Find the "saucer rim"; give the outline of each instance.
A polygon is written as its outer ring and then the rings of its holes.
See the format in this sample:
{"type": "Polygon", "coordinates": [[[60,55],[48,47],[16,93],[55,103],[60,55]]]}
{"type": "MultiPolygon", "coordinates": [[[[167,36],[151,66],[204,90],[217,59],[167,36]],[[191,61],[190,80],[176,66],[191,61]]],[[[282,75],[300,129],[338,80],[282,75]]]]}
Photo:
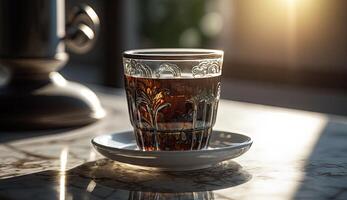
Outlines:
{"type": "Polygon", "coordinates": [[[91,139],[91,143],[98,148],[99,148],[110,151],[116,151],[114,150],[132,153],[136,152],[138,154],[149,154],[153,155],[160,154],[169,154],[167,155],[173,154],[177,155],[178,154],[198,154],[207,153],[212,151],[216,152],[235,149],[238,149],[250,146],[254,143],[253,142],[252,138],[246,135],[229,131],[217,130],[213,130],[213,132],[217,132],[235,135],[238,135],[246,138],[246,141],[239,143],[233,143],[230,145],[223,147],[211,148],[198,150],[170,151],[145,151],[129,149],[121,148],[117,148],[103,145],[94,141],[96,138],[106,136],[117,134],[126,133],[133,133],[133,130],[124,130],[126,131],[113,132],[115,133],[99,135],[91,139]]]}

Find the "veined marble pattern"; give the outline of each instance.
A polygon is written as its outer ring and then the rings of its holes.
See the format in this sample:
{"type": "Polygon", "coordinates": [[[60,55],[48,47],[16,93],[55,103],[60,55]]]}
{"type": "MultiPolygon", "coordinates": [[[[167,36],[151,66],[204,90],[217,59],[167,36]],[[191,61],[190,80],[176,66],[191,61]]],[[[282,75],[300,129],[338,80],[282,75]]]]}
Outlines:
{"type": "Polygon", "coordinates": [[[123,93],[112,94],[97,93],[109,113],[107,118],[95,124],[77,129],[46,132],[16,133],[1,133],[0,142],[0,199],[155,199],[239,199],[347,199],[347,119],[340,117],[330,117],[322,114],[221,100],[215,129],[238,132],[251,136],[254,141],[252,148],[243,156],[232,161],[226,162],[209,169],[187,172],[162,172],[151,169],[146,169],[107,160],[98,155],[92,148],[89,140],[96,135],[131,129],[128,117],[125,97],[123,93]],[[29,135],[35,135],[30,139],[29,135]]]}

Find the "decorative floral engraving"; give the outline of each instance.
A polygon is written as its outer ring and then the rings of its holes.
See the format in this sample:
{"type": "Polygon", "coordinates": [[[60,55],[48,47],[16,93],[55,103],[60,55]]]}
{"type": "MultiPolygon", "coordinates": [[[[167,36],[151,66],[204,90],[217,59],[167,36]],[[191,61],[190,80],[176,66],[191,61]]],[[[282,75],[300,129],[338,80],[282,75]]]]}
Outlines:
{"type": "MultiPolygon", "coordinates": [[[[134,76],[149,77],[156,77],[158,78],[162,76],[160,75],[167,74],[172,74],[173,77],[181,77],[181,75],[182,69],[178,66],[176,64],[170,63],[164,63],[160,64],[159,68],[153,73],[151,68],[146,64],[142,62],[135,59],[131,59],[125,58],[123,62],[124,62],[125,70],[125,74],[134,76]]],[[[220,74],[221,70],[221,60],[219,59],[216,59],[212,60],[206,60],[199,62],[199,64],[195,66],[193,66],[191,71],[194,78],[195,77],[204,77],[208,75],[211,75],[220,74]]]]}
{"type": "Polygon", "coordinates": [[[125,74],[130,75],[139,75],[143,77],[152,77],[152,71],[150,67],[145,64],[141,62],[139,62],[133,59],[124,59],[125,73],[125,74]]]}
{"type": "Polygon", "coordinates": [[[155,87],[152,89],[143,85],[143,87],[139,87],[136,91],[136,107],[139,113],[142,110],[145,115],[142,115],[141,120],[140,120],[143,126],[147,128],[153,128],[157,129],[158,128],[157,124],[158,112],[162,109],[166,107],[170,106],[170,103],[165,103],[164,101],[164,97],[170,93],[167,89],[162,89],[155,87]]]}
{"type": "MultiPolygon", "coordinates": [[[[215,119],[212,118],[216,116],[215,112],[216,113],[217,111],[220,92],[220,81],[217,86],[217,91],[213,93],[213,90],[208,90],[204,89],[199,91],[199,95],[194,96],[190,99],[186,101],[190,103],[191,103],[193,107],[192,119],[193,119],[192,123],[193,129],[197,128],[198,129],[201,127],[211,127],[214,123],[215,119]],[[202,117],[201,121],[197,121],[198,117],[197,118],[198,112],[198,106],[201,105],[201,103],[203,107],[202,112],[202,117]],[[210,113],[207,112],[208,108],[211,109],[210,113]],[[210,122],[208,123],[206,125],[206,122],[210,122]]],[[[202,140],[203,137],[200,137],[200,140],[198,148],[199,149],[201,148],[202,140]]],[[[196,135],[193,132],[193,140],[197,139],[196,135]]],[[[209,140],[209,135],[207,135],[207,140],[209,140]]],[[[191,147],[191,149],[193,149],[193,145],[191,147]]],[[[192,144],[193,144],[196,142],[192,142],[192,144]]]]}
{"type": "Polygon", "coordinates": [[[180,77],[181,75],[181,70],[177,65],[169,63],[164,63],[160,65],[160,66],[155,73],[156,77],[158,77],[159,78],[161,74],[165,73],[163,72],[168,72],[172,74],[174,78],[175,77],[180,77]]]}
{"type": "MultiPolygon", "coordinates": [[[[150,80],[145,83],[139,81],[136,88],[133,82],[128,82],[127,93],[128,102],[129,106],[128,105],[130,116],[131,122],[134,127],[139,125],[141,129],[153,130],[155,143],[157,151],[159,148],[159,141],[157,131],[159,129],[158,124],[158,118],[160,115],[160,111],[165,108],[171,106],[171,104],[164,101],[166,96],[169,95],[169,90],[161,88],[152,84],[154,83],[150,80]]],[[[144,137],[141,132],[138,137],[136,137],[138,144],[141,144],[144,148],[144,137]]]]}
{"type": "Polygon", "coordinates": [[[158,135],[156,131],[158,130],[158,115],[159,111],[165,108],[170,106],[171,104],[164,101],[164,96],[169,94],[169,90],[165,89],[162,89],[155,87],[151,90],[150,88],[142,87],[141,87],[136,90],[136,94],[137,98],[136,100],[136,104],[139,120],[141,125],[154,130],[154,136],[156,148],[158,151],[159,147],[159,142],[158,135]],[[140,114],[141,110],[144,111],[141,116],[140,114]]]}
{"type": "Polygon", "coordinates": [[[192,68],[192,73],[194,77],[203,77],[210,74],[215,74],[220,73],[220,65],[219,60],[206,60],[208,61],[203,61],[201,62],[197,65],[192,68]]]}

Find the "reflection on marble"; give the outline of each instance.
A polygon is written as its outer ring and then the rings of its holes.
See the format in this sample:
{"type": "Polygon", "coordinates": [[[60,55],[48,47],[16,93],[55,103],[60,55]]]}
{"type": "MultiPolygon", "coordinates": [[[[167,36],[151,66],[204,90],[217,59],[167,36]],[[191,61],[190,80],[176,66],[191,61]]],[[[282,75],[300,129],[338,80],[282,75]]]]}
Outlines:
{"type": "Polygon", "coordinates": [[[202,171],[194,171],[188,176],[182,172],[169,172],[165,173],[136,167],[106,160],[94,151],[90,143],[91,138],[97,135],[127,130],[131,129],[127,113],[126,101],[124,95],[119,93],[112,95],[104,94],[99,92],[98,95],[108,112],[108,117],[95,124],[77,129],[72,129],[43,133],[0,133],[0,199],[128,199],[136,195],[144,198],[155,194],[164,198],[165,193],[179,193],[178,195],[194,195],[199,197],[225,200],[236,199],[335,199],[339,200],[347,199],[347,119],[342,117],[330,116],[322,114],[221,100],[218,113],[215,129],[242,133],[251,136],[254,142],[252,147],[245,155],[210,169],[202,171]]]}
{"type": "Polygon", "coordinates": [[[209,191],[203,192],[196,192],[176,193],[164,193],[152,192],[132,191],[129,195],[129,200],[214,200],[213,192],[209,191]]]}
{"type": "Polygon", "coordinates": [[[101,159],[93,162],[89,162],[66,171],[64,168],[65,157],[67,151],[63,151],[61,155],[62,161],[62,170],[58,171],[45,171],[17,177],[0,180],[0,198],[5,197],[11,199],[31,199],[35,198],[50,199],[96,199],[100,198],[121,199],[135,199],[139,200],[156,199],[165,199],[180,200],[185,199],[208,200],[214,199],[212,190],[216,190],[231,187],[245,183],[251,179],[251,175],[242,169],[240,165],[233,161],[229,161],[208,169],[182,172],[171,172],[153,171],[153,169],[146,169],[111,161],[106,159],[101,159]],[[20,194],[27,194],[23,196],[20,194]]]}
{"type": "Polygon", "coordinates": [[[69,174],[91,179],[95,182],[99,184],[113,188],[117,187],[121,189],[137,191],[162,192],[170,193],[177,192],[192,192],[216,190],[235,186],[246,182],[250,180],[251,176],[248,172],[244,171],[240,165],[233,161],[224,162],[210,168],[198,170],[177,172],[169,172],[159,171],[152,168],[140,168],[136,166],[111,161],[107,159],[101,159],[94,162],[87,163],[71,170],[69,174]]]}

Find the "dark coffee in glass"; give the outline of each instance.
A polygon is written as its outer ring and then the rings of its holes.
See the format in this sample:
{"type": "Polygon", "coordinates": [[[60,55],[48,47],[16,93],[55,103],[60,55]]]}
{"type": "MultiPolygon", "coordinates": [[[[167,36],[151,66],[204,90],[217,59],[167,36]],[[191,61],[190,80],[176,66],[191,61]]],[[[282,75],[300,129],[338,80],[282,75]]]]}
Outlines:
{"type": "Polygon", "coordinates": [[[138,147],[143,150],[150,151],[156,150],[167,151],[194,150],[204,149],[208,147],[209,139],[212,133],[212,128],[215,123],[220,93],[220,84],[222,60],[222,52],[215,50],[186,50],[178,49],[170,50],[166,49],[159,52],[152,52],[158,50],[138,50],[125,52],[124,56],[125,76],[125,86],[131,123],[134,128],[134,132],[138,147]],[[189,54],[189,51],[201,51],[200,54],[189,54]],[[214,52],[216,55],[211,56],[208,51],[214,52]],[[127,54],[132,55],[127,58],[127,54]]]}

